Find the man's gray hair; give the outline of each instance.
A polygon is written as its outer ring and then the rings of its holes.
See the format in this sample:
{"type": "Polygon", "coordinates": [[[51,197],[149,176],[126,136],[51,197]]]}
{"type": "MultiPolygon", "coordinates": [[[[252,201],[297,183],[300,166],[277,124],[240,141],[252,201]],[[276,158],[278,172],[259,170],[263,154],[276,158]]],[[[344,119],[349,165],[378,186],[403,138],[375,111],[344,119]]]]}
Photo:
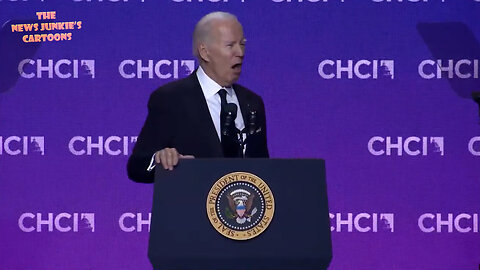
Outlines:
{"type": "Polygon", "coordinates": [[[217,11],[208,14],[201,18],[196,25],[193,33],[192,52],[193,54],[200,62],[201,58],[198,51],[198,47],[200,43],[204,42],[208,39],[211,32],[212,22],[218,20],[234,20],[238,21],[237,17],[231,13],[225,12],[217,11]]]}

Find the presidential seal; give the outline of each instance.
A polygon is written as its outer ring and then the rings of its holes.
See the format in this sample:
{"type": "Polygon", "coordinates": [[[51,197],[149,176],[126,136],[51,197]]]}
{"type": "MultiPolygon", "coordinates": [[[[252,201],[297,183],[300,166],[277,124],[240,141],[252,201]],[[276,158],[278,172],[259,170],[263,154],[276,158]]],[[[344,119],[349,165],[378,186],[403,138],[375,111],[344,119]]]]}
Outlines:
{"type": "Polygon", "coordinates": [[[266,183],[260,178],[253,174],[245,172],[234,172],[226,175],[217,180],[208,193],[206,205],[207,215],[212,225],[219,233],[228,238],[236,240],[247,240],[255,237],[261,234],[269,225],[272,220],[274,213],[274,198],[272,192],[266,183]]]}

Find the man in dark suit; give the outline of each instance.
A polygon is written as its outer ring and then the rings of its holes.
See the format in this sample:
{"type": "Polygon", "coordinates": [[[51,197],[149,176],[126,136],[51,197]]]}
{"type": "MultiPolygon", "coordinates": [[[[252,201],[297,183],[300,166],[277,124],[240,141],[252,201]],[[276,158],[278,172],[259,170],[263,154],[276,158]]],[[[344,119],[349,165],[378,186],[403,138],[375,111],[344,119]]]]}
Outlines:
{"type": "Polygon", "coordinates": [[[269,157],[266,139],[266,122],[264,105],[261,97],[249,90],[235,83],[240,76],[245,50],[245,40],[242,26],[234,15],[223,12],[213,12],[203,17],[196,25],[193,36],[193,53],[198,59],[200,67],[187,78],[172,82],[161,87],[151,94],[148,104],[148,115],[128,162],[127,169],[129,178],[138,182],[153,182],[154,176],[153,168],[158,164],[171,171],[181,158],[205,158],[224,157],[225,138],[222,134],[221,117],[224,113],[225,104],[230,103],[236,104],[237,116],[234,122],[236,129],[243,130],[250,123],[249,114],[255,115],[256,123],[255,132],[251,136],[252,140],[250,145],[247,144],[249,157],[269,157]]]}

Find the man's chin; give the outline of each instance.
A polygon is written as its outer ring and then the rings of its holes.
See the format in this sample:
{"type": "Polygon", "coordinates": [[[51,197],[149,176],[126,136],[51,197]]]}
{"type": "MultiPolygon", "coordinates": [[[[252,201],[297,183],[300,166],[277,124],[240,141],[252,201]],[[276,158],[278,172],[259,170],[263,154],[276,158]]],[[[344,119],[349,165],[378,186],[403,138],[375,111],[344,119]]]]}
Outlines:
{"type": "Polygon", "coordinates": [[[239,75],[235,75],[232,77],[231,84],[232,84],[236,83],[239,79],[240,75],[240,73],[237,74],[239,75]]]}

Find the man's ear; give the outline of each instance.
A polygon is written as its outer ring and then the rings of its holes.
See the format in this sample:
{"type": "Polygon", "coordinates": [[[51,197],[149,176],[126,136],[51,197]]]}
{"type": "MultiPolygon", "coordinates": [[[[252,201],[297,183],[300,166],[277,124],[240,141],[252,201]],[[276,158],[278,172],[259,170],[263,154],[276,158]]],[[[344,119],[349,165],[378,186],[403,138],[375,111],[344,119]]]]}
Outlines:
{"type": "Polygon", "coordinates": [[[205,44],[201,43],[198,48],[199,52],[200,58],[204,60],[202,61],[209,62],[210,62],[208,50],[205,44]]]}

